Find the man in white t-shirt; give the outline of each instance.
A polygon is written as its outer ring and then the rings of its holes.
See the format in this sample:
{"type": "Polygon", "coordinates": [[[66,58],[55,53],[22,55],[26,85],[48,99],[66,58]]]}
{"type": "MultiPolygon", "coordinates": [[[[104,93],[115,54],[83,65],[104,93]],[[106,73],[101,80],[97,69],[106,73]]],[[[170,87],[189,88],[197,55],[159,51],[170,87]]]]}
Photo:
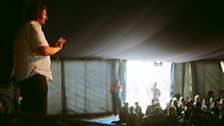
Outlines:
{"type": "Polygon", "coordinates": [[[47,81],[52,79],[52,75],[50,67],[51,63],[50,56],[55,54],[61,50],[65,41],[64,37],[57,40],[54,47],[49,46],[49,45],[42,30],[42,25],[44,25],[47,19],[47,9],[45,5],[41,4],[35,4],[27,8],[26,15],[26,22],[25,26],[21,28],[21,29],[18,33],[14,42],[13,52],[14,58],[14,69],[16,81],[20,91],[22,98],[21,106],[21,110],[28,113],[47,114],[47,98],[48,88],[47,81]]]}

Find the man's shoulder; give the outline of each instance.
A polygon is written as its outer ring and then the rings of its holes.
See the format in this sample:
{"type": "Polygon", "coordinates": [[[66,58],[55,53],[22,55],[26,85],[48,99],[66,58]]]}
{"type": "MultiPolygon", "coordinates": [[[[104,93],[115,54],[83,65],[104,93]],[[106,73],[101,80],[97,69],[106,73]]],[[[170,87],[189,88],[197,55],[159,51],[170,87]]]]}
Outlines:
{"type": "Polygon", "coordinates": [[[26,23],[26,25],[27,28],[34,28],[41,27],[39,23],[37,21],[33,20],[26,23]]]}

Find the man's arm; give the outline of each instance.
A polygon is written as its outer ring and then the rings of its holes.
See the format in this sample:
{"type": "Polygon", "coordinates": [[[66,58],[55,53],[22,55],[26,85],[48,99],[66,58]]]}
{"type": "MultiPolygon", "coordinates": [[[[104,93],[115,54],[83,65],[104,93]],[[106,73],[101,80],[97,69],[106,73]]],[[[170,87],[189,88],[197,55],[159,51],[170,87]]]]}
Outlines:
{"type": "Polygon", "coordinates": [[[34,50],[33,54],[36,55],[44,55],[45,56],[52,55],[56,54],[59,50],[62,50],[58,47],[54,47],[46,46],[40,46],[42,47],[38,47],[38,48],[34,50]]]}
{"type": "Polygon", "coordinates": [[[63,45],[66,41],[64,38],[61,38],[57,40],[55,46],[56,47],[45,46],[41,46],[35,49],[33,52],[34,55],[42,55],[46,56],[50,55],[48,56],[56,54],[58,52],[62,49],[63,45]]]}

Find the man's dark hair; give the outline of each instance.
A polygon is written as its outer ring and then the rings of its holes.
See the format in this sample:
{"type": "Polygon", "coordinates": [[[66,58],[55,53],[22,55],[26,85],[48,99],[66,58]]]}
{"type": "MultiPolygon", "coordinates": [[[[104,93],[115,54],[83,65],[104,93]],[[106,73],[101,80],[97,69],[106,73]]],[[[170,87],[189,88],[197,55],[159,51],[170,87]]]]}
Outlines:
{"type": "Polygon", "coordinates": [[[26,11],[25,12],[25,22],[32,21],[30,20],[35,20],[40,17],[41,17],[42,11],[45,9],[47,9],[46,5],[42,3],[36,3],[38,4],[33,4],[27,7],[26,11]]]}

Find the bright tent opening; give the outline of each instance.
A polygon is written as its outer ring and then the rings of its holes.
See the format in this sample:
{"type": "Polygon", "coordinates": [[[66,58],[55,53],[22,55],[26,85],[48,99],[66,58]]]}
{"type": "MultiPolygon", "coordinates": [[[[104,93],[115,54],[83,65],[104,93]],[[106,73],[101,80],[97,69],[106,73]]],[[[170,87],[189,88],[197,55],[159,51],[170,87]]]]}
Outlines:
{"type": "Polygon", "coordinates": [[[137,61],[127,61],[127,66],[126,95],[126,101],[124,102],[128,102],[130,107],[131,106],[135,106],[135,102],[138,102],[139,104],[142,108],[144,114],[148,105],[151,105],[152,97],[152,91],[150,90],[154,82],[157,82],[157,87],[161,92],[161,94],[159,98],[160,104],[163,109],[165,109],[167,104],[170,100],[170,88],[171,74],[170,76],[171,68],[171,63],[167,62],[157,62],[137,61]]]}

